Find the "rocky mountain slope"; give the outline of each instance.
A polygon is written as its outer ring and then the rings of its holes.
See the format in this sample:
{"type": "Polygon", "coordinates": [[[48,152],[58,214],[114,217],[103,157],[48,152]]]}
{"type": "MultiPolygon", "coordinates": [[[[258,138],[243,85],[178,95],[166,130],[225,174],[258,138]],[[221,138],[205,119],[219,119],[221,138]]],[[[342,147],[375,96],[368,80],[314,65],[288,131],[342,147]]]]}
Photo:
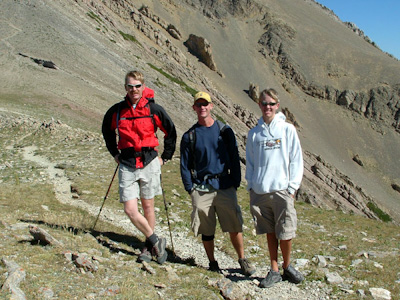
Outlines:
{"type": "Polygon", "coordinates": [[[146,0],[141,3],[123,0],[97,0],[17,1],[5,0],[0,3],[1,29],[0,33],[1,95],[1,110],[24,113],[44,118],[51,116],[78,127],[99,131],[102,117],[107,108],[123,96],[123,78],[126,70],[139,69],[146,73],[146,84],[155,90],[157,102],[164,106],[177,125],[179,137],[196,120],[191,108],[193,91],[207,90],[216,102],[215,116],[228,122],[236,132],[243,163],[247,130],[256,124],[259,114],[257,106],[249,95],[250,84],[257,90],[272,86],[278,90],[285,113],[298,127],[300,138],[305,151],[306,175],[299,197],[318,206],[355,212],[373,218],[378,215],[369,208],[377,206],[400,222],[399,187],[400,168],[399,159],[400,63],[356,34],[327,10],[314,1],[189,1],[156,1],[146,0]],[[195,50],[188,45],[191,36],[201,49],[195,50]]]}
{"type": "MultiPolygon", "coordinates": [[[[156,232],[167,238],[168,261],[164,264],[136,262],[144,243],[143,237],[125,216],[118,200],[118,188],[116,182],[112,185],[108,199],[103,200],[105,190],[108,186],[115,165],[104,150],[101,134],[72,127],[57,120],[41,121],[28,115],[0,112],[0,145],[4,148],[0,196],[0,246],[2,250],[0,268],[1,280],[0,298],[9,299],[158,299],[228,299],[232,300],[253,299],[357,299],[398,299],[400,274],[397,267],[400,261],[398,240],[400,233],[398,225],[379,222],[364,217],[316,208],[303,202],[296,203],[300,229],[295,240],[292,262],[307,278],[300,286],[284,281],[267,290],[257,287],[269,270],[265,237],[256,235],[252,223],[246,191],[243,184],[237,191],[244,218],[245,254],[256,267],[256,274],[245,278],[239,271],[239,266],[229,240],[229,234],[223,234],[217,227],[216,240],[216,256],[223,274],[207,271],[208,261],[199,236],[195,238],[190,230],[190,198],[176,178],[179,171],[179,158],[175,158],[162,168],[166,205],[161,197],[156,197],[155,206],[157,220],[156,232]],[[163,211],[168,206],[168,215],[163,211]],[[105,206],[100,210],[102,201],[105,206]]],[[[320,169],[329,167],[319,159],[320,169]]]]}

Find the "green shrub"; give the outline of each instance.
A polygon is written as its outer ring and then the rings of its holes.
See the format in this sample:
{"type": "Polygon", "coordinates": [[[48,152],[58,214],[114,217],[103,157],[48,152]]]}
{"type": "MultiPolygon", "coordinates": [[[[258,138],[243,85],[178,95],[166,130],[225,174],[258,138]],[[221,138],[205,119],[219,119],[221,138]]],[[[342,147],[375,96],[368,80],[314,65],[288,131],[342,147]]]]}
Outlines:
{"type": "Polygon", "coordinates": [[[391,222],[392,220],[392,218],[387,214],[380,209],[376,204],[372,202],[368,202],[367,207],[377,215],[379,219],[385,222],[391,222]]]}
{"type": "Polygon", "coordinates": [[[91,11],[87,13],[88,16],[96,21],[100,24],[102,23],[102,21],[100,17],[91,11]]]}
{"type": "Polygon", "coordinates": [[[134,42],[140,45],[140,44],[137,39],[133,36],[129,34],[125,33],[121,31],[119,31],[119,32],[124,39],[125,40],[134,42]]]}
{"type": "Polygon", "coordinates": [[[186,83],[179,79],[170,75],[157,67],[150,63],[147,64],[153,69],[157,71],[173,82],[177,83],[189,93],[193,96],[198,92],[196,90],[188,86],[186,83]]]}

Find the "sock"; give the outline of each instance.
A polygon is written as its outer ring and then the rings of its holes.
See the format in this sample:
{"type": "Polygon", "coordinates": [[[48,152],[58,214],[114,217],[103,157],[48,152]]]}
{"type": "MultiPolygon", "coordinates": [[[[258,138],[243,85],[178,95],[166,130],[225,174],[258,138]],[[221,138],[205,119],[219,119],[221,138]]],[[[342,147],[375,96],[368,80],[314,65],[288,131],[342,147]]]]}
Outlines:
{"type": "Polygon", "coordinates": [[[148,238],[146,238],[145,245],[146,248],[150,250],[151,249],[153,245],[152,244],[148,238]]]}
{"type": "Polygon", "coordinates": [[[156,244],[158,240],[158,236],[154,233],[152,235],[147,238],[150,243],[152,247],[156,244]]]}

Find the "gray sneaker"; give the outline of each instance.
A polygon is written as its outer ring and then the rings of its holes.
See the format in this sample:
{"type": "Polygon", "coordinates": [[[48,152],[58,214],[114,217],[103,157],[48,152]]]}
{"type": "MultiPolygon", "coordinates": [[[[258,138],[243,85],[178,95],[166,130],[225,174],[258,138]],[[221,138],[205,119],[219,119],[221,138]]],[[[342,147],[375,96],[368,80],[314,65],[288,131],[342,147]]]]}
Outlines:
{"type": "Polygon", "coordinates": [[[298,284],[304,280],[304,277],[300,272],[290,265],[284,270],[282,277],[283,280],[286,280],[292,283],[298,284]]]}
{"type": "Polygon", "coordinates": [[[240,265],[242,273],[246,276],[250,276],[255,273],[256,270],[254,266],[251,265],[249,261],[245,258],[240,258],[238,261],[240,265]]]}
{"type": "Polygon", "coordinates": [[[282,277],[281,277],[280,273],[272,270],[270,270],[265,278],[260,282],[259,287],[262,288],[267,288],[271,287],[275,284],[282,281],[282,277]]]}
{"type": "Polygon", "coordinates": [[[166,239],[162,237],[159,237],[158,241],[155,244],[152,249],[152,254],[157,257],[157,261],[159,264],[163,264],[166,261],[168,254],[165,248],[166,248],[166,239]]]}
{"type": "Polygon", "coordinates": [[[152,258],[152,256],[150,252],[146,246],[142,249],[142,251],[140,255],[139,255],[137,260],[139,261],[137,262],[150,262],[152,258]]]}

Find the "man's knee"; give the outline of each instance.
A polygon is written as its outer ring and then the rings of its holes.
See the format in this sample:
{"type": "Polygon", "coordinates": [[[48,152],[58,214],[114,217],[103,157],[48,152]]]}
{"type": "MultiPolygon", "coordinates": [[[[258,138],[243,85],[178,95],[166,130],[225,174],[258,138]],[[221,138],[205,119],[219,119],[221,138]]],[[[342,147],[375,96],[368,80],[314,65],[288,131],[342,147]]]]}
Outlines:
{"type": "Polygon", "coordinates": [[[137,203],[137,199],[132,199],[134,200],[130,200],[124,203],[124,212],[129,216],[133,216],[137,214],[138,212],[137,203]]]}
{"type": "Polygon", "coordinates": [[[147,211],[148,210],[153,210],[154,208],[154,198],[152,199],[141,199],[142,206],[143,210],[147,211]]]}

